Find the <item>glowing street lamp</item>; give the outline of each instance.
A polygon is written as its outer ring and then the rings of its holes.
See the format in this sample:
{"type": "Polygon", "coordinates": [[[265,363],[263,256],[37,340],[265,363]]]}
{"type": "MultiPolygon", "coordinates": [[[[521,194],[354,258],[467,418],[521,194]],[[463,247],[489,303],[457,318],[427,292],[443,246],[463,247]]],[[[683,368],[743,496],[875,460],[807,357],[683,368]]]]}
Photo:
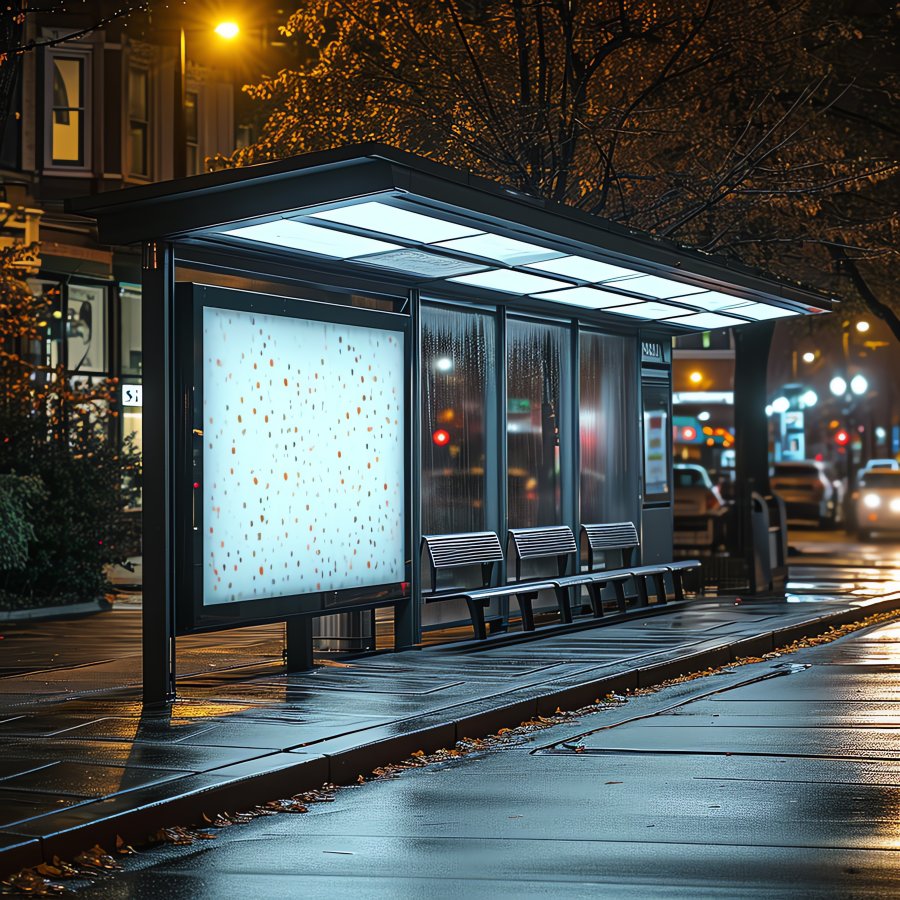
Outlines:
{"type": "Polygon", "coordinates": [[[214,28],[214,32],[220,37],[226,40],[232,40],[240,33],[240,29],[237,23],[230,21],[225,21],[220,23],[214,28]]]}
{"type": "Polygon", "coordinates": [[[773,400],[771,405],[774,412],[781,413],[787,412],[790,407],[790,402],[787,397],[779,396],[773,400]]]}
{"type": "Polygon", "coordinates": [[[843,397],[847,391],[847,382],[842,376],[834,376],[829,383],[829,389],[834,396],[839,397],[843,397]]]}

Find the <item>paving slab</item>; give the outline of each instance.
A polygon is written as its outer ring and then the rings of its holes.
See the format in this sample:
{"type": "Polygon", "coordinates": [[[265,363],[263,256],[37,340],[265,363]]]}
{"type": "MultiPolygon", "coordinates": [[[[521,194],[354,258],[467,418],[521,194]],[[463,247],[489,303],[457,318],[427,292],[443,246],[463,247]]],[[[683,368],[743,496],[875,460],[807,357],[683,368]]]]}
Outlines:
{"type": "MultiPolygon", "coordinates": [[[[701,599],[639,611],[635,616],[579,621],[574,628],[548,628],[533,635],[441,646],[351,660],[307,673],[285,674],[278,668],[284,632],[277,625],[179,641],[179,699],[167,710],[144,710],[139,702],[135,610],[102,614],[111,637],[102,654],[85,652],[84,645],[101,634],[95,622],[44,623],[41,633],[58,641],[63,633],[79,647],[69,657],[57,650],[53,667],[0,677],[0,831],[13,836],[0,842],[0,873],[35,851],[33,838],[44,858],[120,835],[135,842],[162,826],[200,820],[201,816],[307,790],[327,780],[351,784],[358,775],[420,749],[433,750],[465,737],[480,737],[557,708],[575,708],[605,694],[728,662],[748,651],[759,652],[792,635],[821,632],[835,622],[859,619],[873,611],[900,608],[900,595],[854,571],[854,592],[828,591],[798,570],[788,598],[701,599]],[[118,615],[124,616],[121,634],[114,628],[118,615]]],[[[886,757],[888,721],[878,721],[878,703],[896,700],[900,685],[873,677],[870,696],[872,725],[864,737],[865,755],[886,757]]],[[[28,644],[39,639],[36,624],[7,632],[4,648],[13,648],[11,667],[47,660],[49,651],[28,644]]],[[[675,713],[654,732],[670,731],[692,747],[691,728],[675,713]]],[[[727,732],[740,733],[739,714],[729,708],[727,732]]],[[[857,675],[869,652],[856,649],[852,664],[857,675]]],[[[764,683],[754,701],[767,702],[764,683]]],[[[802,740],[802,728],[789,736],[785,740],[802,740]]],[[[829,684],[828,697],[841,690],[829,684]]]]}

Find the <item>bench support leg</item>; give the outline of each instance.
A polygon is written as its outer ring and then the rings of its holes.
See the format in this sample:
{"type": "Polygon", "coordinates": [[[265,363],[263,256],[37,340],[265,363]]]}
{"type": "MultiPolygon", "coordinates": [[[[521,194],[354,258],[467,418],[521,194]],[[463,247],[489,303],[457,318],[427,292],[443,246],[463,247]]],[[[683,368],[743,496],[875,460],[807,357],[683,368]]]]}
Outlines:
{"type": "Polygon", "coordinates": [[[520,607],[522,622],[523,631],[535,631],[535,626],[532,603],[537,594],[532,593],[517,595],[518,602],[520,607]]]}
{"type": "Polygon", "coordinates": [[[604,615],[602,603],[602,593],[603,585],[592,583],[588,583],[587,588],[591,605],[592,613],[594,618],[599,618],[604,615]]]}
{"type": "Polygon", "coordinates": [[[667,591],[665,583],[665,573],[661,573],[652,576],[654,581],[655,590],[658,604],[665,604],[667,601],[667,591]]]}
{"type": "Polygon", "coordinates": [[[646,576],[640,575],[636,575],[634,579],[636,585],[638,596],[638,606],[645,607],[649,605],[649,600],[646,576]]]}
{"type": "Polygon", "coordinates": [[[486,631],[484,607],[480,601],[465,598],[473,624],[473,628],[476,639],[483,640],[486,638],[486,631]]]}
{"type": "Polygon", "coordinates": [[[560,621],[563,623],[572,623],[572,614],[570,604],[569,589],[565,587],[556,587],[555,592],[560,614],[560,621]]]}
{"type": "Polygon", "coordinates": [[[613,586],[617,604],[618,611],[624,614],[627,610],[627,605],[624,582],[620,580],[615,582],[613,586]]]}
{"type": "Polygon", "coordinates": [[[672,571],[672,577],[674,589],[674,599],[677,601],[685,601],[685,596],[683,582],[683,573],[679,571],[672,571]]]}

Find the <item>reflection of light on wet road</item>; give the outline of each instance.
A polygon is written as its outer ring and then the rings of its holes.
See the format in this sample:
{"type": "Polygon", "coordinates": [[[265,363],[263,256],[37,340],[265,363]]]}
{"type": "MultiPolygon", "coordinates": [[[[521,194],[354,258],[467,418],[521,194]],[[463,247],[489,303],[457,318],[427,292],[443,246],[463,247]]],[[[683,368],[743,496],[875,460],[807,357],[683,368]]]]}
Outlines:
{"type": "Polygon", "coordinates": [[[900,591],[900,543],[884,541],[861,543],[853,536],[832,532],[802,531],[791,528],[789,532],[789,578],[786,588],[786,601],[793,603],[800,603],[826,600],[830,598],[856,600],[883,596],[900,591]]]}

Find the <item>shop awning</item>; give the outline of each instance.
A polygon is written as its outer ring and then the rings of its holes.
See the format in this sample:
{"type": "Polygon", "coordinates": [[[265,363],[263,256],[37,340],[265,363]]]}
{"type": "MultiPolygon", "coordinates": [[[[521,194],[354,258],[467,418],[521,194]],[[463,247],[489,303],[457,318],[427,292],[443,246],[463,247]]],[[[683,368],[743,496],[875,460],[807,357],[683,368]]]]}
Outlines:
{"type": "Polygon", "coordinates": [[[758,321],[830,311],[832,299],[717,256],[704,254],[554,203],[544,201],[385,146],[362,145],[104,194],[71,202],[70,210],[97,218],[101,242],[173,241],[209,258],[310,266],[318,270],[380,281],[452,299],[511,300],[555,312],[568,311],[682,331],[726,328],[758,321]]]}

